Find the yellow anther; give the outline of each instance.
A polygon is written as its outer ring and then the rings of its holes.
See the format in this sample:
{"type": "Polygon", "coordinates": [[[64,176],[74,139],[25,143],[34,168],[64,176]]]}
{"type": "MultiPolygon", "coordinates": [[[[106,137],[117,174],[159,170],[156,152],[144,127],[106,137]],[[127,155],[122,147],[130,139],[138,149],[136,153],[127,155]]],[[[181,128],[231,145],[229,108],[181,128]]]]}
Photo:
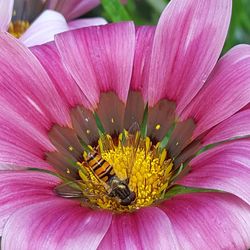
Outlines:
{"type": "Polygon", "coordinates": [[[111,118],[111,122],[114,123],[114,118],[111,118]]]}
{"type": "Polygon", "coordinates": [[[30,25],[28,21],[22,20],[16,20],[18,21],[11,22],[9,26],[8,32],[17,38],[18,38],[28,29],[30,25]]]}
{"type": "Polygon", "coordinates": [[[69,174],[71,173],[70,169],[68,168],[67,167],[66,173],[69,174]]]}
{"type": "Polygon", "coordinates": [[[135,193],[136,197],[132,203],[126,206],[121,205],[118,198],[110,196],[111,188],[108,182],[98,176],[94,170],[90,167],[86,161],[90,154],[84,151],[83,156],[84,161],[75,163],[78,167],[78,172],[81,179],[81,183],[80,187],[84,196],[87,198],[90,207],[96,207],[117,212],[129,212],[147,206],[151,205],[161,198],[163,194],[168,187],[172,174],[172,170],[173,164],[172,160],[167,158],[167,153],[166,149],[160,150],[152,142],[149,137],[141,138],[139,132],[134,135],[130,134],[125,130],[122,136],[121,134],[114,141],[110,135],[106,135],[105,138],[100,138],[98,142],[98,146],[92,148],[89,146],[90,150],[94,150],[97,154],[111,166],[117,178],[124,181],[128,179],[128,186],[130,191],[135,193]],[[121,139],[125,137],[125,143],[121,139]],[[105,148],[107,144],[109,148],[105,148]]]}
{"type": "Polygon", "coordinates": [[[155,127],[156,130],[159,130],[161,127],[160,123],[159,125],[158,123],[155,127]]]}
{"type": "Polygon", "coordinates": [[[146,150],[146,153],[150,150],[151,146],[151,142],[149,137],[146,137],[145,142],[146,148],[145,152],[146,150]]]}
{"type": "Polygon", "coordinates": [[[74,150],[73,146],[69,146],[68,149],[68,150],[72,152],[74,150]]]}
{"type": "Polygon", "coordinates": [[[81,169],[81,170],[78,171],[80,176],[83,181],[88,181],[88,176],[86,174],[86,170],[81,169]]]}
{"type": "Polygon", "coordinates": [[[87,134],[90,134],[91,131],[88,129],[86,131],[87,134]]]}
{"type": "Polygon", "coordinates": [[[164,148],[161,154],[160,161],[160,165],[162,165],[166,158],[167,154],[166,148],[165,150],[164,148]]]}
{"type": "MultiPolygon", "coordinates": [[[[102,152],[102,157],[112,165],[117,176],[122,180],[129,179],[129,188],[136,193],[137,196],[135,202],[125,208],[116,203],[116,211],[130,211],[138,208],[147,206],[153,203],[158,199],[159,199],[163,190],[162,188],[164,184],[165,190],[168,186],[168,182],[171,176],[172,162],[171,160],[167,161],[167,152],[165,149],[160,153],[153,147],[150,138],[146,137],[143,141],[136,133],[133,143],[123,147],[119,144],[112,150],[102,152]],[[126,174],[129,173],[129,176],[126,174]]],[[[100,203],[99,206],[103,206],[100,203]]]]}

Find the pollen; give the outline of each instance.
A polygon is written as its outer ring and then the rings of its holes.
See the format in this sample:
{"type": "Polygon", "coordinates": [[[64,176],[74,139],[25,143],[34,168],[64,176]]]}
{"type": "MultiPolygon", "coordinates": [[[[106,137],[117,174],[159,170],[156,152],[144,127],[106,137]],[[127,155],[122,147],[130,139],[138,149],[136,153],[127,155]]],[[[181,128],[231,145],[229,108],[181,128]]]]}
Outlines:
{"type": "Polygon", "coordinates": [[[18,21],[14,21],[10,23],[9,27],[8,32],[17,38],[21,37],[22,34],[28,29],[30,25],[28,21],[22,20],[16,20],[18,21]]]}
{"type": "Polygon", "coordinates": [[[158,123],[155,127],[156,130],[159,130],[161,127],[160,123],[159,125],[158,123]]]}
{"type": "MultiPolygon", "coordinates": [[[[78,162],[78,166],[80,166],[79,174],[82,179],[81,187],[83,194],[87,199],[88,203],[91,207],[100,208],[107,210],[111,210],[118,213],[125,212],[130,212],[140,208],[152,205],[160,201],[162,195],[168,187],[172,174],[173,161],[168,158],[167,152],[164,148],[161,152],[157,145],[153,145],[149,137],[143,139],[138,136],[134,136],[131,140],[127,132],[125,141],[121,139],[124,135],[120,134],[118,142],[115,144],[110,135],[107,142],[103,143],[103,140],[99,140],[97,157],[99,162],[104,160],[107,168],[111,168],[117,178],[127,185],[131,193],[135,193],[135,198],[131,204],[124,206],[117,197],[110,195],[112,192],[112,188],[108,182],[100,177],[103,170],[95,171],[86,164],[86,161],[78,162]]],[[[85,152],[84,158],[86,159],[87,155],[85,152]]],[[[89,164],[92,164],[90,160],[89,164]]]]}

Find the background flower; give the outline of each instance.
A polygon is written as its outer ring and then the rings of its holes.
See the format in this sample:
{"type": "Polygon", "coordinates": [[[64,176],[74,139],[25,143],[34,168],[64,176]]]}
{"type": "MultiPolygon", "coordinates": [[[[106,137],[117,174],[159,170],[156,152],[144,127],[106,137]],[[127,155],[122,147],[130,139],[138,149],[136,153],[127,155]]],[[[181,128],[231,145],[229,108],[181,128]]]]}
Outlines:
{"type": "Polygon", "coordinates": [[[100,2],[99,0],[75,0],[71,1],[63,0],[50,0],[45,2],[45,8],[55,10],[63,14],[63,15],[67,20],[71,20],[76,18],[84,14],[89,11],[101,3],[100,2]]]}
{"type": "Polygon", "coordinates": [[[94,18],[80,19],[67,23],[63,15],[58,12],[50,10],[43,11],[48,8],[51,9],[62,9],[63,14],[74,17],[83,14],[91,8],[96,6],[97,2],[95,1],[87,1],[83,0],[79,1],[68,1],[62,5],[63,1],[45,1],[17,0],[9,0],[11,1],[0,0],[0,31],[8,31],[15,36],[19,38],[22,42],[28,46],[31,46],[44,43],[54,39],[54,35],[68,30],[91,25],[97,25],[106,24],[106,21],[102,18],[94,18]]]}
{"type": "Polygon", "coordinates": [[[13,18],[15,20],[22,20],[24,19],[29,21],[30,22],[34,21],[35,18],[43,11],[47,9],[55,10],[56,11],[61,13],[66,19],[67,20],[71,20],[76,18],[86,13],[97,6],[100,3],[99,0],[74,0],[70,1],[60,0],[40,0],[36,1],[32,0],[14,0],[14,8],[15,14],[13,18]]]}

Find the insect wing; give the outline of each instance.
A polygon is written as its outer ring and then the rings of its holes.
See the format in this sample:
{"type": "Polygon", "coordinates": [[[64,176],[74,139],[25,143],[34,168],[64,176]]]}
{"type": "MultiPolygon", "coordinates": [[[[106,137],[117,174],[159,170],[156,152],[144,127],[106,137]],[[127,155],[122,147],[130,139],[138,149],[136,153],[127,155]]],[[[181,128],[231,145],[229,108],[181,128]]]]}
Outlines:
{"type": "Polygon", "coordinates": [[[132,124],[129,128],[128,130],[129,134],[137,134],[135,133],[140,131],[140,124],[139,126],[138,122],[136,122],[132,123],[132,124]]]}
{"type": "Polygon", "coordinates": [[[82,191],[79,186],[76,182],[66,182],[68,183],[63,183],[55,187],[55,190],[54,188],[55,193],[62,197],[67,198],[83,198],[84,196],[82,191]]]}

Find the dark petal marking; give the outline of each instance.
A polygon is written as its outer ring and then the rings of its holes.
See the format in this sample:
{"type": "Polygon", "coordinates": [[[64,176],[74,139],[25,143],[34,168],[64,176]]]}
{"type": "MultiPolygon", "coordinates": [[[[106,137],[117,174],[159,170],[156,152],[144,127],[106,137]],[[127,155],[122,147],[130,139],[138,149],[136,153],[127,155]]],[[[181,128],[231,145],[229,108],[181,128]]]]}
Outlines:
{"type": "Polygon", "coordinates": [[[128,100],[126,104],[125,114],[124,121],[124,128],[128,130],[131,126],[132,124],[136,123],[140,124],[142,120],[145,104],[143,100],[142,96],[140,92],[132,91],[130,91],[128,96],[128,100]]]}
{"type": "Polygon", "coordinates": [[[108,92],[106,93],[102,93],[100,97],[100,101],[99,102],[97,111],[96,111],[104,127],[106,133],[111,134],[119,134],[123,129],[123,122],[125,110],[125,105],[118,97],[114,92],[108,92]]]}
{"type": "Polygon", "coordinates": [[[168,149],[172,158],[176,158],[181,152],[184,148],[188,146],[192,141],[192,135],[195,128],[196,127],[194,121],[191,119],[185,120],[187,121],[177,123],[172,134],[167,146],[168,149]]]}
{"type": "Polygon", "coordinates": [[[161,141],[168,131],[172,125],[175,120],[175,110],[176,106],[174,102],[171,102],[167,100],[161,100],[153,107],[149,107],[148,116],[148,136],[153,139],[157,141],[161,141]],[[160,127],[157,131],[156,127],[159,123],[160,127]]]}

